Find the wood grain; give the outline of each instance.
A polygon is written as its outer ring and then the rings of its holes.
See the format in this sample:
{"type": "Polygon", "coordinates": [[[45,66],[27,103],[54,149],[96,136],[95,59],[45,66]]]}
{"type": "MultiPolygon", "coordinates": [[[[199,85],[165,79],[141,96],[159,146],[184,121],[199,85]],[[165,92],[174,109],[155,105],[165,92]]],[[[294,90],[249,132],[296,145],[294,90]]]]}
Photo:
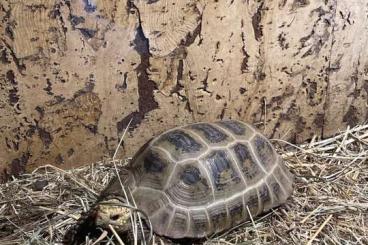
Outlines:
{"type": "Polygon", "coordinates": [[[302,142],[316,134],[326,137],[344,128],[367,120],[368,87],[367,40],[367,3],[362,0],[346,0],[306,1],[294,0],[272,1],[259,0],[239,1],[209,1],[205,0],[173,1],[114,0],[110,1],[88,0],[2,0],[0,5],[0,169],[2,177],[30,170],[40,165],[55,164],[65,168],[86,164],[111,156],[126,125],[133,118],[131,129],[119,157],[132,156],[146,140],[171,127],[194,121],[211,121],[224,118],[239,119],[255,125],[270,137],[302,142]]]}

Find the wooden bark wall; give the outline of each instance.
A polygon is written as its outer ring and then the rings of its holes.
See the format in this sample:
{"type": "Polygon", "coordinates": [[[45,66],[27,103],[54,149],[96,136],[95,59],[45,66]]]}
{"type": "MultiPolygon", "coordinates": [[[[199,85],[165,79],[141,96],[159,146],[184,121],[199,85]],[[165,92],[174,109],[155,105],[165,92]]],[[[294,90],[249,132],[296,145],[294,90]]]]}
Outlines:
{"type": "Polygon", "coordinates": [[[131,129],[120,154],[131,156],[144,141],[170,127],[188,122],[234,118],[255,124],[270,137],[302,142],[315,134],[328,136],[346,127],[367,120],[368,66],[367,40],[368,36],[368,2],[364,0],[173,0],[117,0],[109,1],[87,0],[1,0],[0,5],[0,159],[1,177],[31,169],[44,164],[55,164],[64,168],[85,164],[111,156],[126,125],[132,119],[131,129]]]}

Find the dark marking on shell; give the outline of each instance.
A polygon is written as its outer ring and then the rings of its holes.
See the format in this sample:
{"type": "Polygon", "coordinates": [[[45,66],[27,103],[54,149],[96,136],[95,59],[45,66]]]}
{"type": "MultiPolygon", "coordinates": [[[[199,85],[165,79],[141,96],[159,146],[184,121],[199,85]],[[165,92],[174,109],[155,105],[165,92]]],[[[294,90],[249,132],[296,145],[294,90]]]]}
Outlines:
{"type": "Polygon", "coordinates": [[[171,230],[167,233],[169,233],[177,234],[178,237],[180,234],[185,234],[186,230],[187,230],[188,222],[189,222],[187,212],[183,210],[177,209],[176,210],[169,228],[171,230]]]}
{"type": "Polygon", "coordinates": [[[261,136],[257,135],[258,136],[255,136],[253,140],[255,148],[256,153],[262,165],[267,169],[269,169],[273,165],[276,163],[277,157],[271,145],[263,138],[261,136]]]}
{"type": "Polygon", "coordinates": [[[159,173],[163,172],[166,166],[165,166],[159,156],[153,152],[149,152],[144,159],[144,165],[145,171],[153,173],[159,173]]]}
{"type": "Polygon", "coordinates": [[[161,209],[159,213],[156,218],[152,220],[152,225],[156,228],[158,233],[160,234],[164,234],[164,233],[169,227],[169,223],[172,212],[173,214],[174,208],[170,205],[166,205],[166,207],[161,209]]]}
{"type": "Polygon", "coordinates": [[[196,140],[186,133],[180,130],[175,130],[163,135],[161,139],[166,140],[175,146],[177,150],[181,150],[182,152],[189,153],[200,151],[200,150],[203,146],[196,141],[196,140]]]}
{"type": "Polygon", "coordinates": [[[203,236],[209,229],[209,225],[207,217],[205,212],[204,211],[200,211],[192,210],[190,213],[190,229],[191,229],[193,234],[200,236],[203,236]]]}
{"type": "Polygon", "coordinates": [[[141,156],[134,157],[134,159],[128,167],[133,174],[138,186],[143,186],[162,191],[163,190],[170,175],[173,170],[174,163],[169,160],[166,156],[166,154],[158,150],[148,148],[146,152],[142,153],[141,156]]]}
{"type": "Polygon", "coordinates": [[[198,183],[201,179],[201,175],[199,169],[195,167],[191,166],[190,166],[186,168],[181,175],[181,178],[184,183],[188,185],[193,185],[198,183]]]}
{"type": "Polygon", "coordinates": [[[263,207],[263,211],[268,210],[270,207],[272,203],[271,196],[270,196],[271,194],[266,184],[264,183],[258,188],[258,192],[261,203],[261,204],[263,207]]]}
{"type": "Polygon", "coordinates": [[[275,178],[271,175],[269,178],[270,180],[268,182],[270,189],[274,198],[274,202],[276,203],[280,203],[280,196],[283,195],[283,190],[282,190],[280,185],[275,178]]]}
{"type": "Polygon", "coordinates": [[[222,230],[226,227],[228,226],[228,219],[227,214],[226,207],[225,203],[222,203],[215,206],[208,208],[208,212],[210,221],[212,225],[213,226],[212,231],[215,232],[222,230]]]}
{"type": "Polygon", "coordinates": [[[183,167],[179,165],[175,169],[176,172],[172,178],[172,182],[170,183],[166,193],[170,199],[174,203],[180,204],[184,206],[190,206],[205,205],[209,202],[213,200],[211,189],[207,179],[204,176],[197,167],[196,168],[194,163],[183,167]]]}
{"type": "Polygon", "coordinates": [[[212,143],[217,143],[223,141],[229,137],[221,131],[217,129],[211,125],[206,123],[198,123],[200,124],[195,124],[190,127],[192,128],[201,132],[202,132],[206,139],[210,141],[212,143]]]}
{"type": "MultiPolygon", "coordinates": [[[[250,189],[244,196],[244,200],[245,206],[248,207],[249,210],[252,216],[256,215],[258,210],[259,203],[258,202],[258,197],[257,190],[255,189],[250,189]]],[[[247,209],[247,213],[249,217],[248,211],[247,209]]]]}
{"type": "Polygon", "coordinates": [[[287,192],[291,190],[287,189],[293,186],[290,185],[290,181],[294,181],[293,180],[289,178],[293,178],[293,177],[289,171],[286,168],[287,172],[286,176],[284,175],[282,167],[283,164],[278,165],[280,166],[275,167],[274,172],[273,170],[273,175],[276,176],[278,181],[287,192]]]}
{"type": "Polygon", "coordinates": [[[244,135],[246,130],[244,126],[244,125],[239,122],[235,121],[222,121],[218,123],[223,126],[229,130],[233,133],[237,135],[244,135]]]}
{"type": "Polygon", "coordinates": [[[260,178],[262,177],[261,174],[261,170],[257,164],[247,145],[246,145],[242,143],[238,143],[232,147],[232,151],[234,152],[237,159],[239,163],[239,166],[243,174],[246,178],[247,184],[251,184],[255,182],[260,178]]]}
{"type": "Polygon", "coordinates": [[[215,187],[215,189],[219,191],[223,190],[225,186],[240,183],[240,178],[236,172],[233,167],[232,162],[226,151],[222,150],[217,150],[209,153],[209,155],[204,159],[207,166],[211,172],[213,180],[215,187]]]}
{"type": "Polygon", "coordinates": [[[230,215],[232,223],[231,225],[233,226],[238,224],[244,220],[244,217],[246,217],[244,214],[244,208],[242,200],[242,196],[239,197],[234,199],[230,201],[229,202],[227,206],[228,206],[229,215],[230,215]]]}
{"type": "Polygon", "coordinates": [[[280,193],[281,192],[281,188],[280,185],[276,182],[272,182],[274,183],[271,183],[272,192],[275,193],[280,193]]]}
{"type": "MultiPolygon", "coordinates": [[[[165,207],[169,202],[169,201],[165,195],[160,191],[153,191],[149,189],[139,189],[139,186],[133,194],[134,200],[135,200],[138,207],[145,207],[145,211],[147,215],[152,216],[156,214],[159,210],[165,208],[165,207]],[[148,197],[150,201],[148,203],[147,201],[148,197]]],[[[121,187],[119,188],[120,187],[117,188],[121,189],[121,187]]]]}

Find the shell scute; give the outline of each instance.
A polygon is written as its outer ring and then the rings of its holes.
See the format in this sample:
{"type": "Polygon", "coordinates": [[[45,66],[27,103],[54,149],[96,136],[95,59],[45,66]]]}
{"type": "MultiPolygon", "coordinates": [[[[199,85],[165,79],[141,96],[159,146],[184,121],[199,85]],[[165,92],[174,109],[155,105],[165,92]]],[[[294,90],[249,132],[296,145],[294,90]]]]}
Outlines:
{"type": "Polygon", "coordinates": [[[242,196],[237,196],[239,197],[234,198],[228,202],[227,206],[229,214],[231,218],[231,226],[234,226],[244,221],[245,213],[244,207],[243,198],[242,196]]]}
{"type": "Polygon", "coordinates": [[[146,188],[138,187],[138,188],[134,190],[132,194],[136,203],[138,207],[142,207],[145,211],[148,216],[153,216],[158,212],[166,207],[170,202],[169,200],[163,192],[146,188]],[[149,199],[150,201],[148,202],[145,200],[149,199]]]}
{"type": "Polygon", "coordinates": [[[280,165],[275,168],[273,173],[275,177],[282,186],[285,192],[285,196],[289,196],[292,191],[292,183],[293,181],[292,176],[289,176],[290,172],[287,169],[283,170],[282,165],[280,165]],[[287,173],[284,172],[287,171],[287,173]]]}
{"type": "Polygon", "coordinates": [[[248,143],[238,143],[231,147],[231,149],[234,153],[240,168],[246,181],[247,186],[250,186],[258,182],[264,175],[264,173],[261,168],[258,164],[257,161],[254,156],[251,152],[250,147],[248,143]]]}
{"type": "Polygon", "coordinates": [[[153,146],[156,146],[168,152],[175,161],[179,161],[187,159],[191,157],[196,157],[207,149],[206,145],[201,144],[200,140],[195,137],[195,136],[190,134],[190,131],[182,129],[177,129],[170,131],[159,136],[157,140],[153,144],[153,146]]]}
{"type": "Polygon", "coordinates": [[[189,224],[188,213],[187,211],[176,208],[175,212],[172,219],[169,229],[167,232],[168,233],[173,234],[174,237],[182,235],[187,233],[189,228],[189,224]]]}
{"type": "Polygon", "coordinates": [[[188,167],[184,169],[184,170],[181,174],[180,178],[183,182],[185,184],[189,186],[194,185],[203,180],[199,169],[193,166],[188,166],[188,167]]]}
{"type": "Polygon", "coordinates": [[[162,140],[166,140],[175,147],[176,150],[179,150],[185,153],[188,152],[194,152],[199,151],[202,147],[202,145],[198,143],[195,139],[185,132],[180,130],[174,130],[162,136],[162,140]]]}
{"type": "Polygon", "coordinates": [[[226,203],[222,202],[221,202],[214,206],[211,206],[207,209],[211,225],[212,225],[211,230],[215,232],[218,232],[227,228],[228,227],[230,222],[229,219],[226,206],[226,203]]]}
{"type": "Polygon", "coordinates": [[[245,207],[247,207],[246,212],[247,210],[247,217],[249,217],[248,208],[250,213],[253,216],[257,215],[259,210],[259,200],[258,196],[257,191],[254,187],[253,189],[249,189],[244,195],[244,201],[245,207]]]}
{"type": "Polygon", "coordinates": [[[161,234],[161,235],[166,234],[170,227],[170,224],[172,220],[173,213],[175,212],[175,208],[172,205],[168,204],[163,208],[158,211],[160,212],[155,213],[155,214],[151,219],[152,226],[154,227],[156,233],[161,234]]]}
{"type": "Polygon", "coordinates": [[[273,199],[274,205],[278,205],[284,201],[285,200],[286,200],[287,195],[276,179],[272,173],[267,179],[267,182],[269,186],[271,194],[273,195],[273,199]]]}
{"type": "Polygon", "coordinates": [[[271,169],[273,165],[277,163],[277,156],[270,143],[263,137],[258,134],[251,140],[252,144],[254,147],[255,152],[260,162],[266,170],[267,170],[271,169]]]}
{"type": "Polygon", "coordinates": [[[210,144],[226,143],[229,136],[224,132],[210,124],[206,123],[199,123],[188,126],[188,128],[193,130],[201,136],[204,140],[210,144]]]}
{"type": "Polygon", "coordinates": [[[160,159],[160,154],[156,152],[151,151],[144,157],[143,161],[143,165],[145,172],[150,173],[161,173],[169,165],[163,161],[162,160],[162,156],[160,159]]]}
{"type": "Polygon", "coordinates": [[[236,139],[241,140],[247,141],[251,139],[255,133],[255,130],[250,126],[242,122],[234,120],[227,120],[223,121],[220,121],[215,124],[217,125],[228,132],[232,137],[236,139]]]}
{"type": "Polygon", "coordinates": [[[219,122],[219,124],[229,130],[234,134],[237,135],[245,135],[246,128],[243,123],[237,122],[239,121],[232,121],[228,120],[230,121],[223,121],[219,122]]]}
{"type": "Polygon", "coordinates": [[[261,212],[269,210],[272,206],[273,203],[272,202],[271,194],[268,187],[266,183],[262,183],[258,188],[258,192],[260,203],[261,208],[261,212]]]}
{"type": "Polygon", "coordinates": [[[166,153],[154,148],[147,148],[145,152],[139,156],[130,167],[138,186],[143,186],[152,188],[158,190],[163,190],[168,178],[173,170],[175,163],[171,159],[167,157],[166,153]]]}
{"type": "Polygon", "coordinates": [[[165,191],[172,202],[186,207],[196,206],[200,205],[204,205],[212,201],[213,197],[212,192],[208,178],[206,178],[204,171],[198,167],[195,163],[189,163],[184,165],[177,165],[170,181],[172,181],[168,183],[168,187],[165,191]]]}
{"type": "Polygon", "coordinates": [[[201,159],[201,160],[210,173],[210,177],[212,181],[215,192],[215,199],[223,198],[231,195],[235,192],[240,191],[245,188],[245,186],[241,178],[240,173],[236,169],[235,164],[230,155],[226,150],[212,150],[208,155],[201,159]]]}
{"type": "Polygon", "coordinates": [[[208,230],[210,230],[210,224],[209,224],[206,212],[203,210],[191,210],[189,214],[190,218],[190,223],[188,235],[189,233],[191,237],[202,237],[206,236],[207,233],[208,235],[208,230]]]}

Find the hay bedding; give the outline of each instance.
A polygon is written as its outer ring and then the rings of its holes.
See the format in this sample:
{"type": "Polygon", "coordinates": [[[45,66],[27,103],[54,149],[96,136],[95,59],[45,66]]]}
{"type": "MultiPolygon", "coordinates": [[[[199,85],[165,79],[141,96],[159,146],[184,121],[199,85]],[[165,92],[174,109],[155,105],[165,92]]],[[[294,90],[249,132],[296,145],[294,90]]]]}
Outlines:
{"type": "MultiPolygon", "coordinates": [[[[286,204],[261,217],[255,218],[252,222],[248,222],[226,233],[208,239],[205,244],[368,244],[368,125],[361,125],[343,132],[335,137],[324,140],[313,139],[310,143],[299,146],[294,146],[282,140],[273,140],[286,161],[288,166],[297,177],[294,194],[286,204]]],[[[55,244],[60,243],[66,231],[75,223],[82,211],[87,211],[94,201],[97,195],[115,174],[117,168],[126,164],[128,160],[98,162],[93,165],[68,171],[62,170],[52,166],[44,166],[29,174],[25,174],[7,183],[0,186],[0,244],[55,244]]],[[[121,244],[117,236],[105,234],[100,239],[102,243],[121,244]]],[[[86,244],[93,244],[97,241],[86,238],[86,244]]],[[[153,243],[160,244],[164,243],[156,237],[153,243]]]]}

